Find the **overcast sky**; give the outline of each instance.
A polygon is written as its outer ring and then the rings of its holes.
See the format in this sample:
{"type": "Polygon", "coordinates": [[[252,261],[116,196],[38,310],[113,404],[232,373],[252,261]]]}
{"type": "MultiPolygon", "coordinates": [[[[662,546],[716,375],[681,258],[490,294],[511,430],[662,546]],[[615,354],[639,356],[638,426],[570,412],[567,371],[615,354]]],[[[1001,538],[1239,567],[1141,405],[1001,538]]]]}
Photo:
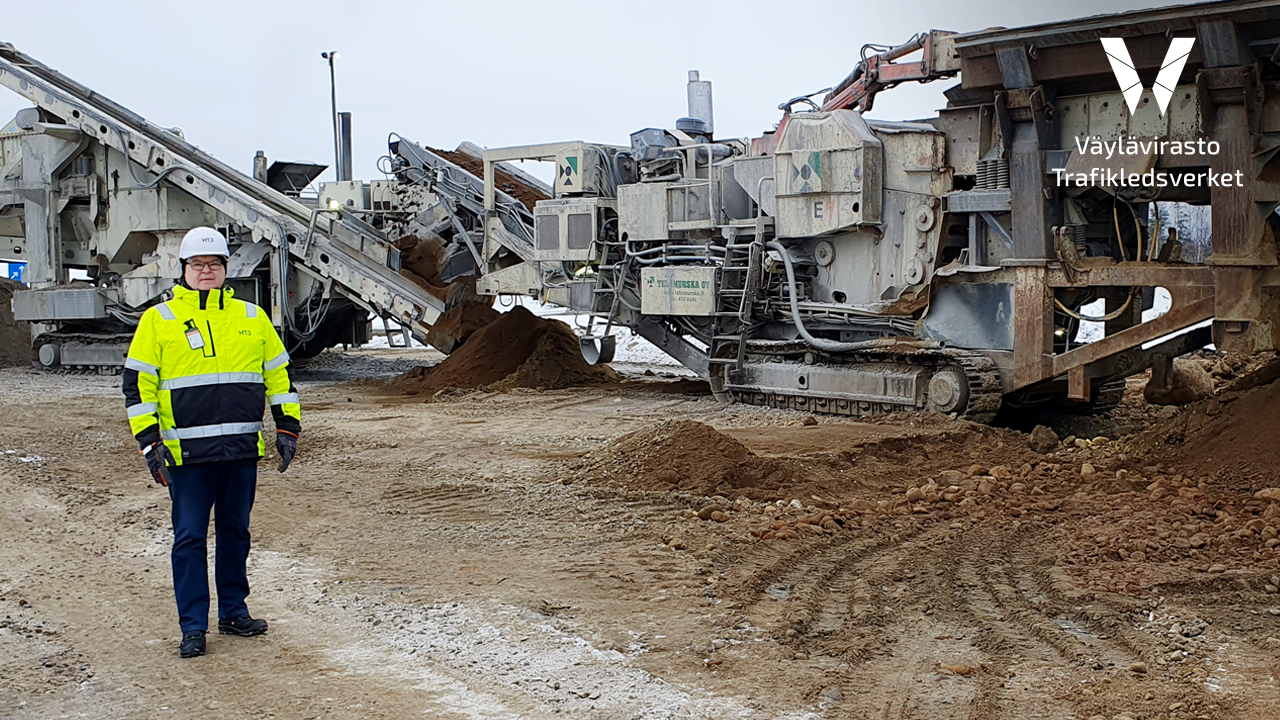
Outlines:
{"type": "MultiPolygon", "coordinates": [[[[353,112],[355,177],[381,179],[375,165],[391,132],[427,145],[452,149],[465,139],[487,147],[573,140],[627,144],[628,133],[646,127],[671,127],[686,111],[685,84],[691,68],[713,83],[716,135],[722,137],[758,135],[779,119],[778,103],[837,83],[856,64],[863,43],[897,44],[926,29],[973,31],[995,26],[1013,27],[1170,4],[1129,0],[1078,0],[1039,2],[937,0],[713,2],[650,0],[642,2],[449,2],[224,0],[180,3],[115,0],[95,3],[23,3],[21,12],[6,12],[0,39],[162,126],[181,128],[188,140],[247,173],[259,148],[270,158],[332,163],[333,149],[328,70],[320,51],[336,49],[338,109],[353,112]]],[[[944,104],[945,81],[924,86],[904,86],[879,95],[872,116],[891,120],[925,117],[944,104]]],[[[28,103],[14,93],[0,91],[0,124],[28,103]]]]}

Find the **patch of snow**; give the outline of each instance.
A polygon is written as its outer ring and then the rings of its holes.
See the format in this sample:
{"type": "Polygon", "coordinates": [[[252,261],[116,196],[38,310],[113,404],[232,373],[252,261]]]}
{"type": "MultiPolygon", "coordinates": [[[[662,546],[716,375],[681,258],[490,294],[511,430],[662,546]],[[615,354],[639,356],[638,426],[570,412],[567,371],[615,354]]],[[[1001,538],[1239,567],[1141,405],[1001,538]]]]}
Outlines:
{"type": "MultiPolygon", "coordinates": [[[[1147,322],[1163,315],[1172,307],[1171,295],[1165,288],[1156,287],[1152,308],[1142,311],[1142,321],[1147,322]]],[[[1091,343],[1104,338],[1104,323],[1086,321],[1082,321],[1075,339],[1075,343],[1091,343]]],[[[1212,321],[1204,321],[1146,343],[1142,347],[1146,349],[1159,344],[1171,338],[1190,332],[1195,329],[1209,326],[1212,321]]],[[[1080,307],[1079,314],[1087,316],[1099,317],[1107,313],[1104,300],[1100,299],[1080,307]]]]}

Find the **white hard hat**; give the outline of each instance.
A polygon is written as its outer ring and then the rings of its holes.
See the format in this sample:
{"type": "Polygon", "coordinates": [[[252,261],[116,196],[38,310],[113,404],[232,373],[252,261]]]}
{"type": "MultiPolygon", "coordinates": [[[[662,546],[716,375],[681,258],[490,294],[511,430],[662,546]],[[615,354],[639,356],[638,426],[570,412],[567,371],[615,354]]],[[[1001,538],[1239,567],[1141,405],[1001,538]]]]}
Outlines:
{"type": "Polygon", "coordinates": [[[208,255],[219,256],[227,259],[230,255],[227,239],[223,234],[212,228],[203,226],[194,228],[188,231],[183,238],[180,246],[179,259],[185,261],[193,257],[208,255]]]}

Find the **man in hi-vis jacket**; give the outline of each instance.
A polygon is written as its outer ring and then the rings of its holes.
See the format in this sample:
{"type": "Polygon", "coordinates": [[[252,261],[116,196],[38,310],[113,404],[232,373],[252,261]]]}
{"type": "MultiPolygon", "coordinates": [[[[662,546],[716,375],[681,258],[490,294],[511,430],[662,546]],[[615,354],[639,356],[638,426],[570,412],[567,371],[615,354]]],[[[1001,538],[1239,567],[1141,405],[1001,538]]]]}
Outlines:
{"type": "Polygon", "coordinates": [[[206,549],[210,512],[215,506],[216,549],[215,568],[220,633],[245,637],[267,632],[267,621],[250,617],[245,601],[250,591],[245,566],[250,545],[249,520],[256,489],[257,461],[264,455],[263,428],[264,401],[270,405],[277,430],[276,443],[282,473],[296,454],[301,405],[287,373],[288,355],[268,315],[256,305],[234,298],[232,289],[224,287],[229,250],[226,238],[214,228],[200,227],[187,232],[180,246],[183,281],[173,288],[173,299],[148,309],[142,317],[129,350],[122,379],[130,425],[156,483],[167,486],[172,502],[174,541],[171,556],[175,594],[182,635],[180,657],[187,658],[205,655],[210,601],[206,549]]]}

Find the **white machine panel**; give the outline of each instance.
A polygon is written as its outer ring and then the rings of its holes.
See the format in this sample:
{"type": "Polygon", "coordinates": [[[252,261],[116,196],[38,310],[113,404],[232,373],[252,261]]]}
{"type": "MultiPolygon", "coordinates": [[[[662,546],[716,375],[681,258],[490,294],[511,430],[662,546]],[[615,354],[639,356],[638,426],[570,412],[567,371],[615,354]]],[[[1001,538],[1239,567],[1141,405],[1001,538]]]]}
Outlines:
{"type": "Polygon", "coordinates": [[[598,195],[603,194],[601,165],[607,158],[603,153],[587,144],[576,144],[560,151],[557,155],[556,161],[557,173],[554,187],[555,197],[579,195],[598,195]]]}
{"type": "Polygon", "coordinates": [[[613,199],[591,197],[585,198],[570,197],[539,201],[534,209],[535,256],[540,260],[584,262],[594,260],[600,250],[596,241],[599,232],[600,212],[602,208],[615,209],[617,203],[613,199]]]}
{"type": "Polygon", "coordinates": [[[319,193],[319,203],[321,208],[327,208],[330,199],[336,199],[346,210],[366,210],[365,195],[365,188],[362,181],[340,181],[322,184],[319,193]]]}

